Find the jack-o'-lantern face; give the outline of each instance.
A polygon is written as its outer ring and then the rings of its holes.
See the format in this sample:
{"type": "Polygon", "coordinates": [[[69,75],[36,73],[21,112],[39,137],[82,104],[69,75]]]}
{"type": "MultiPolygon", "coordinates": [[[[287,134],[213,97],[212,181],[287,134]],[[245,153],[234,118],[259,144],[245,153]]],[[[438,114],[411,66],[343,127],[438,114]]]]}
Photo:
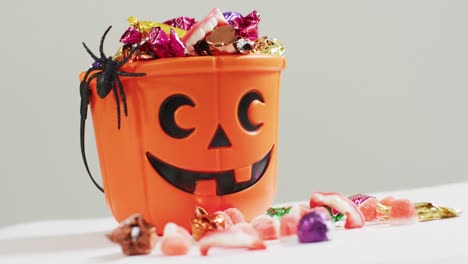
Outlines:
{"type": "Polygon", "coordinates": [[[272,203],[276,190],[276,175],[278,120],[278,99],[280,74],[285,65],[284,57],[253,55],[249,56],[213,56],[160,60],[125,65],[125,71],[147,73],[144,77],[122,79],[128,107],[128,116],[122,117],[121,128],[116,130],[115,99],[109,96],[100,100],[94,89],[90,100],[106,198],[115,218],[120,221],[135,213],[141,213],[144,218],[162,230],[166,222],[173,222],[189,229],[189,223],[197,206],[201,206],[210,213],[219,210],[235,207],[241,210],[247,220],[265,211],[272,203]]]}
{"type": "Polygon", "coordinates": [[[158,113],[159,124],[162,132],[169,138],[175,139],[173,146],[178,158],[171,160],[163,160],[151,151],[146,152],[148,160],[156,172],[166,181],[178,189],[191,194],[196,192],[198,183],[202,181],[216,181],[216,189],[212,192],[219,196],[235,193],[251,187],[263,176],[269,164],[273,146],[273,142],[261,146],[260,151],[255,151],[257,138],[264,136],[259,130],[274,128],[266,124],[262,112],[266,106],[265,99],[260,90],[250,90],[235,97],[241,97],[234,107],[220,111],[226,113],[226,120],[215,120],[219,113],[213,109],[211,120],[214,124],[209,124],[210,118],[205,116],[201,117],[199,122],[184,125],[183,122],[189,120],[182,114],[191,115],[191,120],[196,120],[197,110],[201,112],[210,106],[210,102],[202,99],[194,98],[182,93],[168,96],[160,105],[158,113]],[[205,157],[212,160],[208,167],[201,168],[190,160],[196,160],[195,156],[205,157]],[[203,130],[202,126],[208,126],[212,129],[211,133],[205,133],[196,134],[197,130],[203,130]],[[247,157],[249,152],[257,152],[249,160],[247,157]],[[223,127],[229,127],[229,135],[223,127]],[[232,122],[235,126],[224,125],[232,122]],[[205,107],[199,105],[205,103],[209,105],[205,107]],[[185,157],[186,163],[180,162],[185,157]]]}

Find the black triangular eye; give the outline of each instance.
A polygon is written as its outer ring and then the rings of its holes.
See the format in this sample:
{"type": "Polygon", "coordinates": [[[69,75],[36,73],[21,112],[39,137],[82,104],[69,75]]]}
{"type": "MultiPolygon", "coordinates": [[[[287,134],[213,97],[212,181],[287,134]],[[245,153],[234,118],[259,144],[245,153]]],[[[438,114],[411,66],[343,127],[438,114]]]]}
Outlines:
{"type": "Polygon", "coordinates": [[[217,129],[213,137],[209,146],[209,148],[229,147],[231,146],[231,143],[224,130],[221,126],[222,125],[218,125],[217,129]]]}
{"type": "Polygon", "coordinates": [[[162,103],[159,112],[159,120],[161,127],[165,133],[174,138],[180,139],[189,136],[194,130],[194,128],[186,129],[180,127],[176,124],[174,115],[176,110],[180,107],[184,105],[195,106],[195,104],[190,98],[185,95],[180,94],[176,94],[169,97],[162,103]]]}
{"type": "Polygon", "coordinates": [[[264,99],[263,97],[259,92],[255,91],[250,91],[243,96],[240,101],[239,104],[237,113],[239,122],[244,129],[250,132],[253,132],[259,129],[263,124],[253,124],[250,120],[248,114],[248,109],[251,103],[255,100],[257,100],[263,103],[264,103],[264,99]]]}

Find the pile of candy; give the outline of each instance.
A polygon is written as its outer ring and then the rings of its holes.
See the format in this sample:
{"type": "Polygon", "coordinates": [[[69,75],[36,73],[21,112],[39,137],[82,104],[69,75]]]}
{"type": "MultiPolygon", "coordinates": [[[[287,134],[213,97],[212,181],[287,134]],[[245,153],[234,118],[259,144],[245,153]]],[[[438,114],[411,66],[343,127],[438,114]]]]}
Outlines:
{"type": "Polygon", "coordinates": [[[197,246],[202,256],[207,256],[210,249],[214,247],[227,248],[242,248],[252,250],[262,250],[267,248],[266,241],[275,240],[304,243],[322,242],[332,240],[335,230],[342,227],[346,229],[362,228],[368,222],[380,222],[392,225],[414,224],[418,222],[459,216],[461,211],[450,208],[437,206],[429,202],[413,203],[407,199],[400,199],[390,196],[379,200],[374,196],[359,194],[348,197],[336,192],[313,192],[310,198],[309,205],[301,204],[295,204],[291,206],[268,209],[264,214],[247,221],[238,209],[232,208],[210,214],[200,207],[195,208],[194,216],[191,222],[192,230],[187,230],[173,223],[168,223],[165,227],[161,237],[157,237],[156,228],[145,222],[140,215],[133,215],[107,235],[110,240],[121,245],[124,255],[138,255],[149,254],[159,242],[161,254],[170,256],[187,254],[193,246],[197,246]]]}
{"type": "Polygon", "coordinates": [[[174,18],[161,23],[148,21],[140,21],[134,17],[129,17],[129,27],[120,38],[120,42],[124,44],[118,51],[114,57],[117,62],[130,55],[128,62],[173,57],[219,55],[238,54],[261,53],[280,55],[284,52],[284,48],[278,40],[264,36],[258,36],[258,25],[260,21],[260,15],[256,10],[245,16],[236,12],[221,12],[218,8],[214,8],[208,15],[199,21],[185,16],[174,18]],[[130,53],[137,44],[138,48],[136,52],[130,53]]]}

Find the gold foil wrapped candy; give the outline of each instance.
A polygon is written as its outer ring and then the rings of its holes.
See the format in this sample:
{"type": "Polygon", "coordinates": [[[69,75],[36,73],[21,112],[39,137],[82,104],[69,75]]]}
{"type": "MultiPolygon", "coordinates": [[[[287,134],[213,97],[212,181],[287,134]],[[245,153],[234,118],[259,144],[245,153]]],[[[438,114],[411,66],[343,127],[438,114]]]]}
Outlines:
{"type": "Polygon", "coordinates": [[[277,39],[264,36],[262,36],[255,42],[255,46],[252,52],[259,53],[269,54],[281,56],[285,50],[284,46],[277,39]]]}
{"type": "Polygon", "coordinates": [[[128,21],[129,25],[134,27],[134,28],[139,30],[141,33],[146,34],[153,28],[160,27],[166,34],[170,34],[170,29],[174,30],[177,34],[178,37],[181,38],[188,32],[182,29],[165,24],[157,22],[147,21],[141,21],[136,18],[137,17],[131,16],[128,19],[128,21]]]}
{"type": "Polygon", "coordinates": [[[200,239],[209,231],[224,230],[228,228],[230,224],[225,214],[220,213],[208,214],[206,210],[202,208],[197,206],[195,210],[195,217],[191,221],[192,231],[192,235],[194,239],[198,241],[200,239]]]}
{"type": "MultiPolygon", "coordinates": [[[[415,208],[416,213],[420,222],[448,218],[460,216],[461,210],[440,206],[437,206],[432,203],[428,202],[418,202],[413,204],[415,208]]],[[[391,207],[378,203],[376,209],[381,216],[384,220],[388,219],[389,215],[390,215],[391,207]]]]}

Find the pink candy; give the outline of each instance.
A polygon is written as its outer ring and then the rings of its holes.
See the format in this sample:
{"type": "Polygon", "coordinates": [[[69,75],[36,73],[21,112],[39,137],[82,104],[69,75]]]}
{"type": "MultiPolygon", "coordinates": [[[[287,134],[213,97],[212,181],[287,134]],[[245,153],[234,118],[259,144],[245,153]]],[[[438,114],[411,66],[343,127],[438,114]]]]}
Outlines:
{"type": "Polygon", "coordinates": [[[235,208],[229,208],[224,211],[228,216],[229,216],[232,221],[233,224],[242,223],[240,222],[245,222],[245,219],[242,213],[241,213],[239,209],[235,208]]]}
{"type": "Polygon", "coordinates": [[[327,206],[333,208],[341,213],[346,215],[346,220],[344,228],[348,229],[359,228],[363,227],[365,223],[365,219],[361,211],[357,207],[350,199],[339,193],[333,192],[315,192],[311,195],[310,202],[310,207],[312,208],[322,206],[327,206]]]}
{"type": "Polygon", "coordinates": [[[419,219],[415,208],[413,204],[410,200],[406,199],[395,199],[391,204],[389,223],[392,225],[402,225],[413,224],[419,222],[419,219]]]}
{"type": "Polygon", "coordinates": [[[189,232],[185,229],[173,223],[167,223],[164,229],[163,236],[160,241],[160,245],[161,251],[164,255],[171,256],[184,255],[188,253],[192,245],[192,237],[189,232]]]}
{"type": "Polygon", "coordinates": [[[297,227],[300,219],[301,218],[296,215],[292,214],[286,214],[281,217],[280,222],[280,238],[282,239],[297,235],[297,227]]]}
{"type": "Polygon", "coordinates": [[[269,216],[267,215],[260,215],[251,220],[250,224],[251,223],[253,227],[257,232],[262,240],[271,240],[278,239],[279,237],[279,226],[280,224],[278,218],[269,216]]]}

